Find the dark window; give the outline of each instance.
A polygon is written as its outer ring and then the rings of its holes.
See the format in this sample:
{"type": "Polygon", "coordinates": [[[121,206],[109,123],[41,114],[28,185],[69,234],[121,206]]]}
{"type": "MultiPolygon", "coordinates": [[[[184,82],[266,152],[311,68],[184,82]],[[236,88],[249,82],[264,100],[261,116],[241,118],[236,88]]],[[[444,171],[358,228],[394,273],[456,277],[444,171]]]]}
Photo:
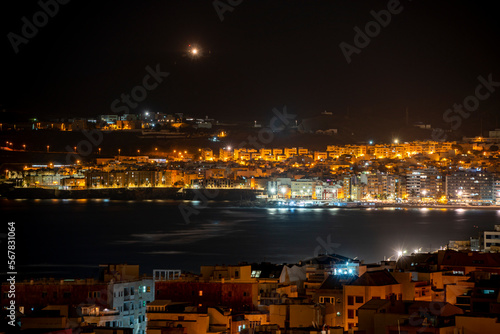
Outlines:
{"type": "Polygon", "coordinates": [[[354,305],[354,296],[348,296],[348,305],[354,305]]]}
{"type": "Polygon", "coordinates": [[[42,292],[42,298],[46,298],[47,294],[47,292],[42,292]]]}
{"type": "Polygon", "coordinates": [[[354,310],[350,309],[348,309],[348,319],[354,319],[354,310]]]}
{"type": "Polygon", "coordinates": [[[356,303],[363,303],[364,298],[362,297],[364,296],[357,296],[355,297],[356,299],[356,303]]]}
{"type": "Polygon", "coordinates": [[[63,294],[63,298],[68,299],[66,298],[71,298],[71,292],[64,292],[63,294]]]}
{"type": "Polygon", "coordinates": [[[239,271],[235,271],[235,277],[238,278],[239,278],[239,271]]]}
{"type": "Polygon", "coordinates": [[[376,300],[380,300],[381,298],[377,296],[373,296],[372,299],[376,300]]]}

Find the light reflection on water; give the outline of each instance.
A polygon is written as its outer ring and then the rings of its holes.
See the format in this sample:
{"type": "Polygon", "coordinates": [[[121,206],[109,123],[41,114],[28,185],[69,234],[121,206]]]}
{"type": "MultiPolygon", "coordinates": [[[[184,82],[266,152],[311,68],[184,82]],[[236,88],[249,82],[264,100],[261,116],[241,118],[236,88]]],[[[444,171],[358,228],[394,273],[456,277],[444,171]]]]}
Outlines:
{"type": "Polygon", "coordinates": [[[178,207],[181,202],[156,200],[147,202],[103,200],[95,201],[80,199],[71,201],[63,200],[0,201],[0,206],[5,220],[16,221],[20,261],[23,265],[39,265],[28,268],[30,272],[47,270],[42,263],[60,264],[68,275],[76,275],[89,266],[96,266],[101,263],[121,263],[140,264],[142,271],[148,273],[157,268],[182,269],[198,272],[201,264],[236,264],[242,261],[296,262],[312,257],[321,240],[339,245],[332,251],[352,258],[357,257],[368,262],[374,262],[393,255],[394,250],[404,247],[410,251],[420,248],[424,251],[436,249],[452,240],[467,240],[471,236],[477,236],[479,231],[492,229],[499,222],[500,211],[494,210],[440,209],[426,210],[415,208],[390,209],[316,208],[241,208],[234,206],[199,208],[199,214],[190,217],[191,224],[185,224],[178,207]],[[68,262],[81,267],[74,269],[67,269],[68,262]]]}

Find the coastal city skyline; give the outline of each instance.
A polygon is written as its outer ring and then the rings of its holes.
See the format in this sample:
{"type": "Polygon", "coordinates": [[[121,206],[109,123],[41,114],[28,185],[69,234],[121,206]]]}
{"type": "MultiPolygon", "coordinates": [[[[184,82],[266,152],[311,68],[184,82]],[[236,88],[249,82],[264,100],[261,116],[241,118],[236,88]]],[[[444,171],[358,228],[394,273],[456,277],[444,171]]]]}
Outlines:
{"type": "Polygon", "coordinates": [[[500,334],[500,57],[500,22],[495,3],[421,0],[341,1],[230,0],[108,1],[101,3],[61,0],[35,0],[3,3],[0,28],[3,33],[0,100],[0,246],[5,253],[1,273],[0,334],[500,334]]]}

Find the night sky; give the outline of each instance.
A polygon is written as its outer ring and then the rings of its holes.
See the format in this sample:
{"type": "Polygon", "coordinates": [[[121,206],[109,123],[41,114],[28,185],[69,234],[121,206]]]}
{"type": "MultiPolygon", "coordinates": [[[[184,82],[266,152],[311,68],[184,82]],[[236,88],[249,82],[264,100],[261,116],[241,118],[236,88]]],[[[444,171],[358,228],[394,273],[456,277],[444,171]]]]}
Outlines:
{"type": "MultiPolygon", "coordinates": [[[[312,117],[325,110],[361,118],[368,113],[380,114],[381,120],[390,117],[403,117],[407,106],[412,121],[440,122],[444,111],[473,93],[480,75],[500,81],[500,15],[493,2],[455,1],[401,0],[400,13],[391,15],[391,20],[348,64],[339,46],[342,41],[354,45],[355,27],[361,28],[374,19],[370,12],[387,9],[389,1],[244,1],[225,12],[221,21],[212,1],[183,1],[72,1],[59,7],[58,13],[15,53],[8,36],[10,32],[21,35],[24,15],[31,23],[35,13],[42,9],[36,1],[2,2],[2,83],[0,108],[26,116],[49,117],[90,117],[111,113],[111,102],[140,84],[147,73],[146,68],[159,66],[162,71],[171,73],[131,112],[149,111],[172,113],[180,112],[200,117],[208,116],[225,121],[242,121],[265,120],[272,117],[272,108],[285,106],[300,118],[312,117]],[[185,55],[189,44],[197,46],[203,53],[195,59],[185,55]]],[[[482,115],[487,125],[492,128],[500,113],[500,87],[474,112],[465,126],[478,123],[482,115]]]]}

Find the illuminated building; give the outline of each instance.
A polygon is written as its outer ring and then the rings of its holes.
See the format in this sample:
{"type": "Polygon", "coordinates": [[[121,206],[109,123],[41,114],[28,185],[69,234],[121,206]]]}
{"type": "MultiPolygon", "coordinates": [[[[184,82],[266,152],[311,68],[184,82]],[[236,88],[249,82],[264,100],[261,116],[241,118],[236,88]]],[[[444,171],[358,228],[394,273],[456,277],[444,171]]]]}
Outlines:
{"type": "MultiPolygon", "coordinates": [[[[97,326],[112,327],[116,328],[121,327],[132,329],[134,334],[144,334],[146,329],[146,304],[154,300],[154,280],[139,277],[139,265],[123,265],[100,265],[100,280],[88,279],[45,280],[26,282],[16,282],[16,306],[25,311],[26,314],[30,314],[32,310],[40,309],[50,305],[78,305],[84,321],[91,322],[97,326]]],[[[2,285],[2,293],[7,294],[8,285],[2,285]]],[[[2,306],[6,306],[9,300],[2,297],[2,306]]]]}
{"type": "Polygon", "coordinates": [[[450,202],[465,203],[488,203],[492,204],[495,203],[495,198],[494,181],[493,175],[487,172],[479,170],[470,170],[468,171],[464,171],[456,172],[446,177],[446,193],[450,202]]]}
{"type": "Polygon", "coordinates": [[[421,199],[426,198],[439,199],[444,192],[445,191],[443,181],[443,177],[438,170],[431,168],[420,170],[414,170],[407,172],[406,177],[406,192],[410,199],[421,199]]]}
{"type": "Polygon", "coordinates": [[[313,195],[315,191],[315,183],[316,182],[311,179],[300,179],[295,181],[291,181],[291,198],[312,199],[313,195]]]}
{"type": "Polygon", "coordinates": [[[368,301],[375,299],[393,299],[402,300],[402,284],[398,283],[396,279],[386,270],[380,270],[378,271],[374,271],[366,272],[358,278],[350,283],[344,286],[344,292],[343,301],[344,309],[343,313],[344,323],[344,329],[347,330],[358,326],[358,309],[368,301]]]}
{"type": "Polygon", "coordinates": [[[495,230],[493,231],[485,231],[482,233],[483,249],[486,252],[494,251],[496,252],[500,251],[500,225],[495,225],[495,230]]]}

